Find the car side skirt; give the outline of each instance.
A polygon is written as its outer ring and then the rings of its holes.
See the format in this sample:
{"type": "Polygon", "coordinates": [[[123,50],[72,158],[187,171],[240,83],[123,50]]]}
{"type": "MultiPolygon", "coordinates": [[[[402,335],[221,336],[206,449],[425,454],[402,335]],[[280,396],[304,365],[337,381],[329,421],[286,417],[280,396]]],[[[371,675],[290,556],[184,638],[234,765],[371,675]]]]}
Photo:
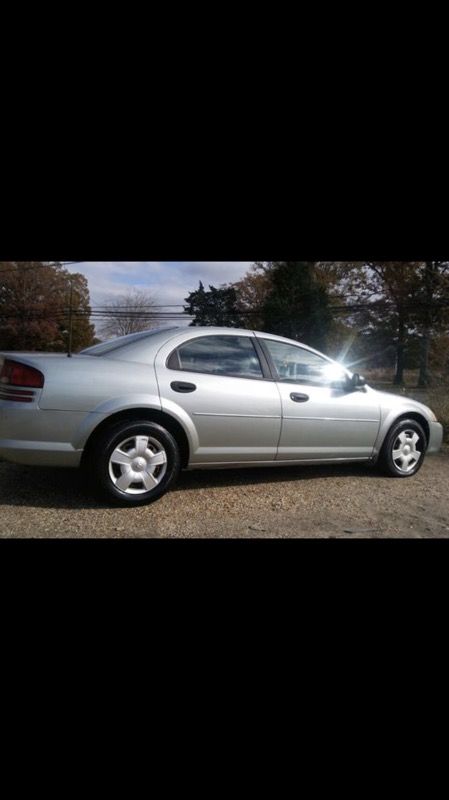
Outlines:
{"type": "Polygon", "coordinates": [[[230,468],[235,469],[249,467],[272,467],[283,466],[306,465],[316,465],[340,463],[372,463],[372,458],[362,457],[364,458],[343,458],[321,459],[282,460],[258,461],[220,462],[194,463],[189,464],[186,470],[191,471],[198,469],[221,469],[230,468]]]}

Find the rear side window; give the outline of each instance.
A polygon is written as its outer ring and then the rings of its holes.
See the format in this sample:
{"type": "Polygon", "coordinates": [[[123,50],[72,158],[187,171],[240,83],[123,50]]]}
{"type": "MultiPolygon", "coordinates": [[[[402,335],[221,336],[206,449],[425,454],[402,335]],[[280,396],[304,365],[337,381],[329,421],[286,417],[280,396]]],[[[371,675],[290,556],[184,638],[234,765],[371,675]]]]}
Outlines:
{"type": "Polygon", "coordinates": [[[119,337],[113,339],[85,349],[81,351],[80,355],[98,356],[99,357],[107,355],[123,349],[124,351],[134,345],[145,344],[147,340],[151,347],[160,339],[162,343],[165,337],[169,338],[169,334],[173,333],[178,330],[177,326],[172,328],[162,328],[144,331],[119,337]]]}
{"type": "Polygon", "coordinates": [[[251,338],[242,336],[210,335],[212,336],[199,337],[180,346],[172,353],[167,363],[168,368],[173,369],[219,375],[260,379],[264,377],[258,356],[251,338]]]}

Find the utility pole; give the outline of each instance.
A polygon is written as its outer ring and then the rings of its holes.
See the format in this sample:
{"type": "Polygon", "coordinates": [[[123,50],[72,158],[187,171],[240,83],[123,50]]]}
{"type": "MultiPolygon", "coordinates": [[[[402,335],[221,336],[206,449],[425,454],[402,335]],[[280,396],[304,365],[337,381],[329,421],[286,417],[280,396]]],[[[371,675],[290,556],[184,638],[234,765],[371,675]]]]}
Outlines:
{"type": "Polygon", "coordinates": [[[72,356],[72,345],[73,323],[73,276],[71,275],[69,279],[70,281],[70,289],[69,312],[69,329],[68,350],[68,357],[71,358],[72,356]]]}

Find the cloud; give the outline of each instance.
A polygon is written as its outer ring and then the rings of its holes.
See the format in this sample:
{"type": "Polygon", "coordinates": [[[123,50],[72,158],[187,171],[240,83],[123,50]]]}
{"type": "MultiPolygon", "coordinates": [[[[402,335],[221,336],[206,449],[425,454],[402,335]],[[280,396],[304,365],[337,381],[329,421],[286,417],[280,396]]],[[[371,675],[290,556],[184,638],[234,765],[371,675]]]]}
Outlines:
{"type": "Polygon", "coordinates": [[[92,305],[99,305],[122,294],[132,287],[151,291],[159,304],[183,304],[188,293],[196,289],[200,279],[207,289],[209,283],[217,286],[239,280],[250,267],[252,262],[83,262],[70,269],[85,274],[88,281],[92,305]]]}

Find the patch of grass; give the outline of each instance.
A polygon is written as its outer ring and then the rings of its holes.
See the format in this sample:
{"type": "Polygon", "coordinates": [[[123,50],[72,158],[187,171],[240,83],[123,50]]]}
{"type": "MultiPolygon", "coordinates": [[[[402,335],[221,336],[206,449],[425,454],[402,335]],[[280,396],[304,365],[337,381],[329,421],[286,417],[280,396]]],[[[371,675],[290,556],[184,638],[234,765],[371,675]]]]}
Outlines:
{"type": "MultiPolygon", "coordinates": [[[[400,385],[394,386],[393,382],[395,373],[394,368],[383,368],[363,369],[361,366],[359,370],[356,366],[354,369],[362,374],[370,384],[388,384],[395,388],[399,392],[404,388],[400,385]]],[[[447,372],[443,372],[435,370],[430,370],[431,385],[430,389],[438,389],[447,388],[447,372]]],[[[418,388],[419,370],[413,370],[405,369],[403,375],[403,387],[418,388]]]]}
{"type": "MultiPolygon", "coordinates": [[[[355,371],[359,371],[366,379],[370,383],[376,383],[389,384],[393,385],[393,382],[395,371],[393,367],[389,368],[364,368],[360,365],[360,369],[354,367],[355,371]]],[[[404,370],[404,386],[417,386],[419,373],[418,370],[404,370]]],[[[400,389],[401,387],[398,386],[394,388],[400,389]]]]}

